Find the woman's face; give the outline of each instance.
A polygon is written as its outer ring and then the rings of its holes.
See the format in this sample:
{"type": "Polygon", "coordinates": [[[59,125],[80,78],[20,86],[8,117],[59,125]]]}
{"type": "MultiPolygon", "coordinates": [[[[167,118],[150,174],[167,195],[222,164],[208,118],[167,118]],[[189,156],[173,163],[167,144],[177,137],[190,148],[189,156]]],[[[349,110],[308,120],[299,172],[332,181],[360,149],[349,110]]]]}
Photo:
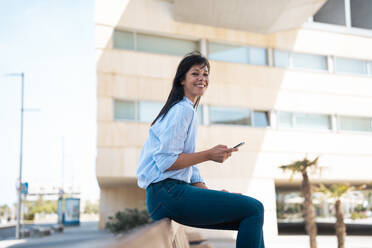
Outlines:
{"type": "Polygon", "coordinates": [[[190,69],[186,74],[185,79],[181,84],[183,85],[184,89],[185,96],[195,103],[197,97],[202,96],[206,90],[208,86],[209,80],[209,73],[208,68],[207,66],[199,65],[195,65],[190,68],[190,69]]]}

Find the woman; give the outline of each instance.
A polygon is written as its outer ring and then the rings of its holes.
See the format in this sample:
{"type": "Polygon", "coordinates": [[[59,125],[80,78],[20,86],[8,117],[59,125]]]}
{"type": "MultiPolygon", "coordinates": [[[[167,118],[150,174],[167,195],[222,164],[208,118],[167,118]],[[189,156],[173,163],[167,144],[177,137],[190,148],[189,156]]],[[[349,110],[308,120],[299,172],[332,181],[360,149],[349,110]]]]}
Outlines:
{"type": "Polygon", "coordinates": [[[158,220],[167,217],[185,225],[201,228],[228,230],[239,230],[235,247],[244,248],[264,248],[262,228],[264,211],[262,203],[253,198],[239,194],[208,189],[196,165],[209,160],[222,163],[235,152],[239,150],[235,148],[229,148],[224,145],[218,145],[208,150],[195,152],[197,125],[197,116],[196,111],[201,97],[208,87],[210,66],[208,60],[198,52],[193,52],[185,56],[179,64],[167,102],[153,122],[149,131],[149,137],[146,142],[141,153],[137,169],[138,185],[146,190],[146,202],[150,217],[154,220],[158,220]]]}

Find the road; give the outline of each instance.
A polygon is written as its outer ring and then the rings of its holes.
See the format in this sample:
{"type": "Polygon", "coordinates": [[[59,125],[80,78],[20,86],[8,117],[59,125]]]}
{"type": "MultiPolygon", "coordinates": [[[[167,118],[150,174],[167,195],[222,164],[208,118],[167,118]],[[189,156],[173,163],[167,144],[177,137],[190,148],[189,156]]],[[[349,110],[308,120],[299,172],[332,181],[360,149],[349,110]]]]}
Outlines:
{"type": "Polygon", "coordinates": [[[62,233],[53,233],[49,236],[40,238],[31,238],[20,240],[6,240],[0,241],[0,248],[10,247],[15,248],[37,248],[47,247],[60,248],[65,247],[74,248],[95,247],[102,243],[106,242],[113,239],[113,235],[105,230],[99,230],[97,226],[97,222],[82,222],[80,226],[74,227],[65,227],[64,232],[62,233]]]}
{"type": "MultiPolygon", "coordinates": [[[[10,226],[8,227],[0,227],[0,242],[1,240],[14,239],[15,237],[15,226],[10,226]]],[[[30,229],[35,226],[41,226],[46,227],[54,225],[54,224],[28,224],[23,227],[29,229],[30,229]]]]}

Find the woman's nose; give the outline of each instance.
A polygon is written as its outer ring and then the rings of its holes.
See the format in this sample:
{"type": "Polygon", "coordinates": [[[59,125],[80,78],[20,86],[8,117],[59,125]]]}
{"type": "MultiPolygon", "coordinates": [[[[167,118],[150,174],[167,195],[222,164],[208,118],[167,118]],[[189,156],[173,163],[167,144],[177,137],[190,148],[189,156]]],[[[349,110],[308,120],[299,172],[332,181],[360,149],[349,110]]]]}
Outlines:
{"type": "Polygon", "coordinates": [[[198,81],[205,81],[206,79],[206,77],[202,75],[200,77],[199,75],[198,81]]]}

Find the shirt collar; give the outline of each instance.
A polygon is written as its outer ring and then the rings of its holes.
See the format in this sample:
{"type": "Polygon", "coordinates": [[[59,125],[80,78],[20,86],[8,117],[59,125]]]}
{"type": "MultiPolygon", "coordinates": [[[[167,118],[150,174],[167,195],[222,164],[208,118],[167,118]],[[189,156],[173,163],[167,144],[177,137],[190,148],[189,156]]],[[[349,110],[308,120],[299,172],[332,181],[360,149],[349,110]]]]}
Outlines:
{"type": "Polygon", "coordinates": [[[184,101],[185,99],[187,103],[188,102],[191,106],[194,106],[194,104],[190,99],[185,96],[184,95],[184,101]]]}

